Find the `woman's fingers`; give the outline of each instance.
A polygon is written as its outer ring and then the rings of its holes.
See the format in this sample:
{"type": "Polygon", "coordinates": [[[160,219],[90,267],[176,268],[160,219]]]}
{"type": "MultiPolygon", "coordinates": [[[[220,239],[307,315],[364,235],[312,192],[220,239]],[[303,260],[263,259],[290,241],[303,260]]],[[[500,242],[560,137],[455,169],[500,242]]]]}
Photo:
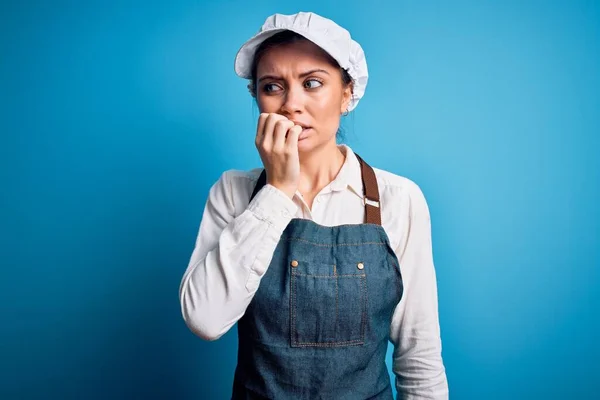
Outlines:
{"type": "Polygon", "coordinates": [[[298,125],[294,125],[291,129],[289,129],[286,142],[286,149],[289,151],[297,150],[299,137],[303,130],[303,127],[298,125]]]}
{"type": "Polygon", "coordinates": [[[303,129],[300,125],[295,125],[292,121],[281,115],[273,113],[261,113],[258,122],[256,138],[256,146],[260,149],[267,155],[272,154],[283,154],[293,149],[297,148],[298,139],[303,129]]]}
{"type": "Polygon", "coordinates": [[[256,141],[257,146],[268,152],[281,152],[285,146],[285,138],[287,130],[295,124],[282,115],[274,113],[262,113],[259,118],[256,141]]]}
{"type": "Polygon", "coordinates": [[[287,119],[282,120],[278,120],[275,124],[273,135],[273,143],[272,152],[280,154],[284,152],[286,142],[286,138],[290,129],[294,126],[294,123],[287,119]]]}
{"type": "Polygon", "coordinates": [[[256,143],[257,147],[261,145],[263,145],[262,144],[264,140],[264,131],[266,123],[267,120],[270,114],[268,113],[261,113],[258,120],[257,127],[255,143],[256,143]]]}
{"type": "Polygon", "coordinates": [[[300,169],[297,144],[299,135],[302,131],[302,127],[296,125],[287,118],[278,114],[260,114],[257,130],[256,144],[267,173],[267,182],[286,193],[291,199],[297,189],[300,169]]]}

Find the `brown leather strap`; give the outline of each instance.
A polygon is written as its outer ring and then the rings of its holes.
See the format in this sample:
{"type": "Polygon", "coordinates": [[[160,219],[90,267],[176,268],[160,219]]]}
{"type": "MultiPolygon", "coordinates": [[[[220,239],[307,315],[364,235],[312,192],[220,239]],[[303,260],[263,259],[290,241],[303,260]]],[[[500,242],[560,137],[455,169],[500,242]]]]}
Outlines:
{"type": "Polygon", "coordinates": [[[356,152],[355,154],[361,166],[361,171],[362,177],[365,208],[365,222],[372,224],[381,225],[380,198],[379,190],[375,173],[371,166],[368,165],[356,152]]]}
{"type": "MultiPolygon", "coordinates": [[[[375,173],[371,166],[368,165],[359,155],[355,153],[361,167],[361,173],[363,185],[363,189],[365,209],[365,223],[372,224],[381,225],[380,199],[379,190],[375,173]]],[[[256,195],[266,184],[267,180],[266,171],[263,169],[258,179],[250,199],[250,202],[256,195]]]]}

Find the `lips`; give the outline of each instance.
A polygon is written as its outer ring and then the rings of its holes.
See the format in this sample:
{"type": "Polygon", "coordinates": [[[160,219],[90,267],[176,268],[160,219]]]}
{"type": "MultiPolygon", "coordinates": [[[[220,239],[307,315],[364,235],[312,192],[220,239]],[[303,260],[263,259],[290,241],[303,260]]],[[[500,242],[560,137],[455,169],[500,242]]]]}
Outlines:
{"type": "Polygon", "coordinates": [[[303,130],[300,134],[298,138],[299,141],[304,139],[308,137],[309,133],[310,127],[308,127],[304,129],[303,130]]]}
{"type": "Polygon", "coordinates": [[[298,138],[299,141],[305,139],[307,136],[309,132],[308,132],[311,128],[310,126],[304,123],[297,121],[291,120],[294,124],[302,127],[303,129],[298,138]]]}
{"type": "Polygon", "coordinates": [[[306,124],[305,124],[301,122],[292,120],[293,123],[294,121],[294,124],[302,127],[304,131],[305,130],[312,128],[306,124]]]}

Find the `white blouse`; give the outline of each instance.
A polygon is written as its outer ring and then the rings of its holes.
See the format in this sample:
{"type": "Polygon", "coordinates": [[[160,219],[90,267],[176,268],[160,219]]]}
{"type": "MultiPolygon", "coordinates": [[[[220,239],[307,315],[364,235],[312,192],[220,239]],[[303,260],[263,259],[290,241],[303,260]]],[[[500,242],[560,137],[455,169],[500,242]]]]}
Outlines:
{"type": "MultiPolygon", "coordinates": [[[[350,146],[339,145],[346,159],[336,178],[320,191],[309,208],[298,191],[292,200],[269,183],[247,204],[262,168],[245,171],[230,170],[223,173],[210,190],[193,252],[180,286],[180,299],[183,317],[188,327],[196,334],[205,340],[216,340],[228,331],[243,315],[254,295],[269,265],[281,235],[292,218],[305,218],[326,226],[364,223],[365,213],[360,165],[350,146]]],[[[442,357],[438,312],[436,277],[432,253],[430,217],[428,206],[421,190],[412,180],[373,167],[379,187],[382,225],[399,260],[404,289],[403,295],[394,312],[390,332],[390,339],[394,345],[393,366],[399,399],[448,399],[448,385],[442,357]]]]}

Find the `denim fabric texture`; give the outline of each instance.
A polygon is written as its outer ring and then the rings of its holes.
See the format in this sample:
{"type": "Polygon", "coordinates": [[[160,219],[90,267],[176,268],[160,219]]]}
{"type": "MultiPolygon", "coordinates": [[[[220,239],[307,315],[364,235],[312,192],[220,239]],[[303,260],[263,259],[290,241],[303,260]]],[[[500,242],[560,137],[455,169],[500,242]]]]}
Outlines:
{"type": "Polygon", "coordinates": [[[284,231],[275,251],[271,263],[243,317],[238,322],[238,363],[235,373],[232,399],[393,399],[390,379],[385,362],[391,320],[395,308],[402,296],[403,288],[398,260],[382,227],[374,224],[364,224],[327,227],[305,219],[293,219],[284,231]]]}

